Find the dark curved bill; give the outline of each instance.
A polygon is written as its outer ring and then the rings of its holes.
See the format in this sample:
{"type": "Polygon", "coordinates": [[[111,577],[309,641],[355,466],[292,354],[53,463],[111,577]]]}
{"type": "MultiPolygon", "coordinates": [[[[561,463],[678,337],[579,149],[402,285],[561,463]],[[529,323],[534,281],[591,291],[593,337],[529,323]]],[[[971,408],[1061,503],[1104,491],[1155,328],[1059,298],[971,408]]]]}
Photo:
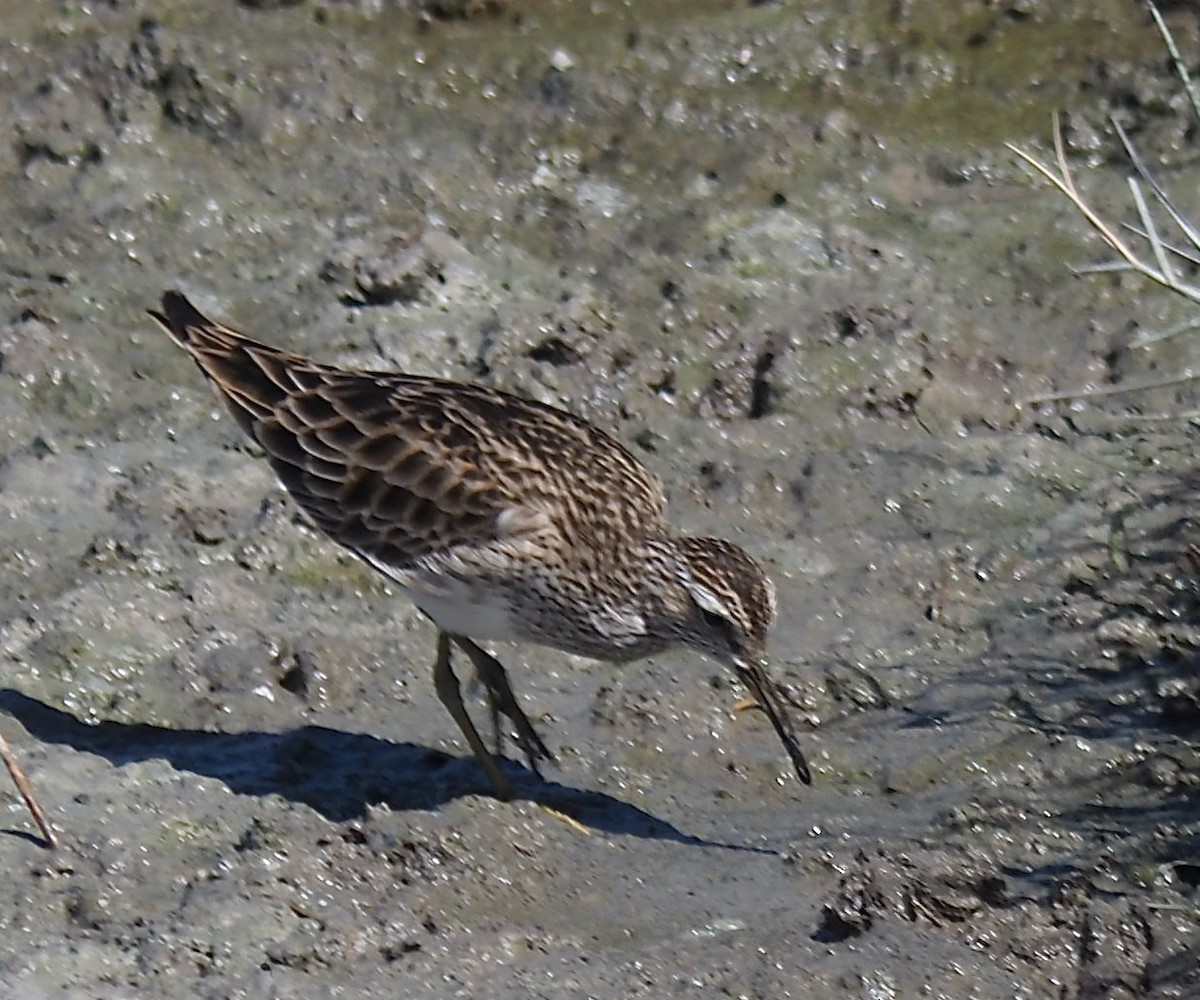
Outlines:
{"type": "Polygon", "coordinates": [[[779,704],[773,685],[767,677],[761,663],[741,661],[734,664],[737,674],[763,709],[787,752],[797,776],[806,785],[812,782],[811,773],[801,750],[790,719],[779,704]]]}

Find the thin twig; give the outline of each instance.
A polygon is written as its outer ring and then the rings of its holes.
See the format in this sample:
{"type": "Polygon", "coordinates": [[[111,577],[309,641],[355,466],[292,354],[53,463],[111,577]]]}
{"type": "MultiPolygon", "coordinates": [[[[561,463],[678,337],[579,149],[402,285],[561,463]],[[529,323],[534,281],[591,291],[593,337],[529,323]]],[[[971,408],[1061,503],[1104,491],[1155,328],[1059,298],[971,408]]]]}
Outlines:
{"type": "MultiPolygon", "coordinates": [[[[1193,266],[1200,267],[1200,255],[1193,251],[1182,248],[1171,243],[1163,242],[1162,245],[1165,250],[1182,261],[1193,266]]],[[[1148,239],[1147,233],[1130,223],[1122,223],[1122,228],[1131,233],[1143,239],[1148,239]]]]}
{"type": "Polygon", "coordinates": [[[1118,395],[1131,392],[1144,391],[1185,384],[1200,379],[1200,373],[1189,369],[1178,376],[1166,379],[1146,382],[1132,383],[1095,388],[1070,390],[1047,393],[1026,397],[1019,401],[1019,406],[1077,398],[1082,396],[1093,397],[1118,395]]]}
{"type": "Polygon", "coordinates": [[[1141,331],[1132,341],[1131,346],[1137,348],[1142,348],[1174,338],[1181,335],[1193,332],[1200,328],[1200,317],[1193,317],[1166,329],[1158,331],[1146,330],[1141,331]]]}
{"type": "MultiPolygon", "coordinates": [[[[1163,276],[1141,260],[1114,231],[1077,193],[1062,151],[1057,116],[1055,116],[1055,137],[1058,150],[1058,166],[1062,177],[1030,154],[1010,143],[1006,143],[1006,147],[1039,173],[1071,201],[1076,208],[1109,246],[1126,262],[1131,269],[1160,284],[1166,284],[1163,276]]],[[[1194,297],[1200,302],[1200,289],[1194,297]]]]}
{"type": "MultiPolygon", "coordinates": [[[[1200,248],[1200,231],[1177,206],[1147,166],[1118,120],[1110,120],[1135,173],[1128,179],[1141,227],[1126,224],[1120,227],[1142,241],[1149,252],[1141,244],[1129,245],[1084,199],[1076,187],[1066,157],[1059,115],[1053,117],[1054,166],[1048,165],[1011,143],[1006,147],[1050,183],[1071,202],[1119,259],[1073,269],[1076,274],[1133,271],[1190,301],[1200,303],[1200,286],[1185,281],[1175,266],[1176,259],[1195,266],[1200,248]],[[1163,241],[1142,185],[1150,189],[1154,201],[1178,228],[1191,248],[1182,249],[1163,241]]],[[[1022,405],[1084,397],[1106,396],[1184,384],[1200,379],[1200,374],[1187,369],[1182,375],[1162,380],[1042,394],[1018,402],[1022,405]]],[[[1200,122],[1200,102],[1175,41],[1155,4],[1150,0],[1146,4],[1169,52],[1196,119],[1200,122]]],[[[1131,344],[1140,349],[1200,326],[1200,320],[1194,319],[1161,333],[1142,332],[1131,344]]]]}
{"type": "Polygon", "coordinates": [[[1162,277],[1165,284],[1172,286],[1177,283],[1175,273],[1164,250],[1151,214],[1147,205],[1140,185],[1136,177],[1128,177],[1128,183],[1134,198],[1136,208],[1155,259],[1159,273],[1162,277]]]}
{"type": "MultiPolygon", "coordinates": [[[[1130,181],[1138,205],[1146,239],[1160,265],[1158,269],[1139,256],[1093,208],[1085,202],[1076,189],[1063,148],[1060,124],[1056,114],[1054,121],[1054,135],[1057,171],[1015,145],[1006,143],[1007,148],[1045,178],[1070,201],[1112,250],[1116,252],[1127,267],[1154,282],[1194,302],[1200,302],[1200,287],[1186,283],[1176,277],[1173,267],[1162,268],[1161,262],[1166,260],[1164,246],[1158,238],[1145,201],[1136,182],[1130,181]]],[[[1165,206],[1173,215],[1177,214],[1167,200],[1165,206]]],[[[1151,187],[1159,187],[1150,180],[1151,187]]]]}
{"type": "Polygon", "coordinates": [[[58,847],[58,841],[46,816],[33,794],[29,781],[5,738],[0,733],[0,756],[48,846],[53,849],[58,847]]]}
{"type": "Polygon", "coordinates": [[[1120,124],[1115,118],[1110,120],[1119,139],[1136,172],[1152,189],[1156,197],[1193,246],[1200,248],[1200,235],[1190,221],[1175,206],[1169,195],[1146,166],[1140,155],[1120,124]]]}
{"type": "Polygon", "coordinates": [[[1183,85],[1193,111],[1196,117],[1200,123],[1200,102],[1194,89],[1184,61],[1180,54],[1173,37],[1161,15],[1156,4],[1148,1],[1147,5],[1154,20],[1157,28],[1172,58],[1174,67],[1183,85]]]}

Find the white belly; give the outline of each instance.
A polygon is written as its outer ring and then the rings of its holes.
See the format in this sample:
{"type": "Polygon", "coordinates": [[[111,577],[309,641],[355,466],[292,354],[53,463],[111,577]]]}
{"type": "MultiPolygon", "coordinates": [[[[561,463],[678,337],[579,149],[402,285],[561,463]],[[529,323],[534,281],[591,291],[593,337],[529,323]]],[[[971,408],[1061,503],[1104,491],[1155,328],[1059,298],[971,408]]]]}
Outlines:
{"type": "Polygon", "coordinates": [[[474,639],[493,639],[510,640],[519,637],[512,625],[510,610],[506,602],[497,599],[495,594],[485,595],[465,585],[440,586],[437,592],[405,587],[406,595],[445,632],[474,639]]]}
{"type": "Polygon", "coordinates": [[[493,639],[510,640],[520,637],[512,623],[511,608],[496,591],[473,587],[453,576],[439,573],[429,574],[418,571],[398,571],[360,551],[359,557],[393,581],[416,606],[429,616],[442,631],[474,639],[493,639]]]}

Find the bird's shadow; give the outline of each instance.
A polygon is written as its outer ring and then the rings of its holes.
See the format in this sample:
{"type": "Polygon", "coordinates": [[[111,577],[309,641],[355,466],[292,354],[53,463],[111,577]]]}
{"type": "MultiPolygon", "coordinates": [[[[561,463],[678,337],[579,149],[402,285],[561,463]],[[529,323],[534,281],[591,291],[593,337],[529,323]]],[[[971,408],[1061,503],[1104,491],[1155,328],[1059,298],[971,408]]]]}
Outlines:
{"type": "MultiPolygon", "coordinates": [[[[308,806],[333,823],[364,817],[369,806],[383,805],[395,811],[433,810],[461,796],[485,791],[482,773],[471,759],[457,758],[427,747],[312,725],[277,733],[259,731],[236,733],[170,729],[150,724],[107,721],[92,725],[13,689],[0,689],[0,709],[16,719],[37,739],[103,757],[117,767],[149,759],[162,759],[177,769],[220,780],[236,793],[251,796],[275,795],[308,806]]],[[[601,792],[575,789],[543,779],[512,761],[505,761],[506,772],[514,779],[517,797],[562,811],[591,829],[607,833],[757,853],[775,853],[753,846],[717,842],[685,833],[668,822],[601,792]]]]}

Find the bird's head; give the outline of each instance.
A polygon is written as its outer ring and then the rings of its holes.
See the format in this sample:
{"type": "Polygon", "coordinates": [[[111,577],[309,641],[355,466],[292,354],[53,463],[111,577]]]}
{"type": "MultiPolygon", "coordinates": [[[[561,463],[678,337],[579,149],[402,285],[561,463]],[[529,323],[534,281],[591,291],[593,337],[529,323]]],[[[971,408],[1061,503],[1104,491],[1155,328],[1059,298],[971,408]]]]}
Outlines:
{"type": "Polygon", "coordinates": [[[677,540],[679,559],[676,570],[677,580],[684,595],[680,629],[681,641],[708,654],[733,669],[767,715],[789,757],[798,777],[808,785],[812,777],[789,720],[767,675],[764,654],[767,636],[776,616],[775,589],[760,565],[735,544],[721,539],[705,537],[685,537],[677,540]]]}
{"type": "Polygon", "coordinates": [[[735,544],[722,539],[703,537],[685,537],[678,540],[680,557],[676,576],[687,599],[683,641],[732,667],[739,661],[754,661],[762,658],[768,633],[775,620],[776,610],[774,587],[760,565],[735,544]]]}

